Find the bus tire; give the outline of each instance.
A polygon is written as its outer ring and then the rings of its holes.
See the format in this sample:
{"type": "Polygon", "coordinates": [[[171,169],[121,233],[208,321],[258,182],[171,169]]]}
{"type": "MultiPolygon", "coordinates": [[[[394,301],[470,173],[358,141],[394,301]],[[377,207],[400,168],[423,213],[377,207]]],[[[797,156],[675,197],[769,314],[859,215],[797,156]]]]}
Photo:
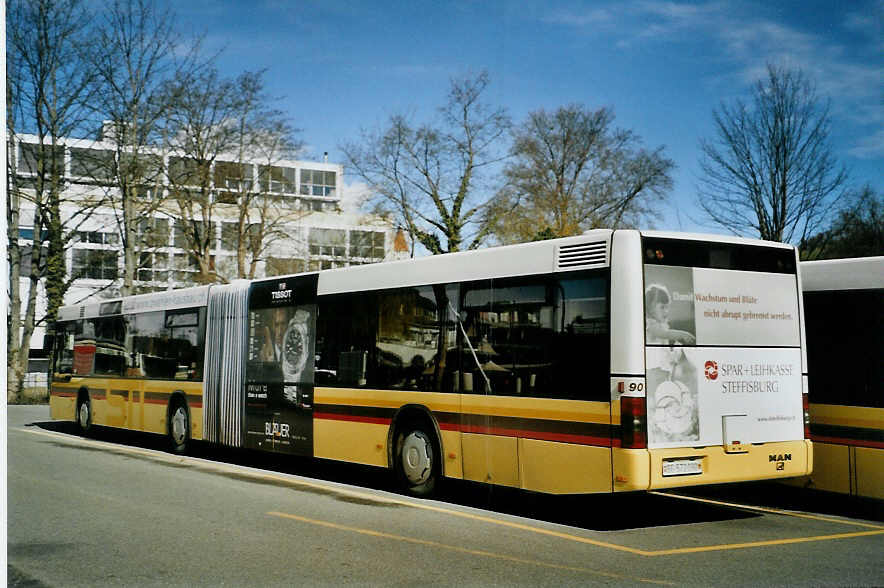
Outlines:
{"type": "Polygon", "coordinates": [[[93,415],[92,417],[91,402],[88,393],[81,391],[78,397],[76,409],[75,419],[78,432],[85,437],[91,430],[93,415]]]}
{"type": "Polygon", "coordinates": [[[406,493],[415,496],[426,496],[432,493],[435,488],[439,471],[438,450],[438,444],[434,442],[434,436],[419,425],[409,423],[397,432],[395,447],[395,467],[399,482],[406,493]]]}
{"type": "Polygon", "coordinates": [[[172,452],[178,454],[182,454],[186,451],[190,437],[190,419],[187,407],[184,401],[179,398],[173,400],[169,409],[168,432],[172,452]]]}

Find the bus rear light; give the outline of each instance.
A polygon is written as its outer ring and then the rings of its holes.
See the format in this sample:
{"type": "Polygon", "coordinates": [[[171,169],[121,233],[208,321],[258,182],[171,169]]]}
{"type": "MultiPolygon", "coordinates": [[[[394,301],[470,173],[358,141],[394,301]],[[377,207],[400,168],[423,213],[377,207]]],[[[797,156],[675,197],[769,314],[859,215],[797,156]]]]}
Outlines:
{"type": "Polygon", "coordinates": [[[811,439],[810,428],[810,421],[809,402],[809,398],[807,393],[803,393],[802,396],[803,411],[804,425],[804,435],[805,439],[811,439]]]}
{"type": "Polygon", "coordinates": [[[642,449],[647,447],[647,426],[645,397],[620,396],[620,413],[621,447],[628,448],[642,449]]]}

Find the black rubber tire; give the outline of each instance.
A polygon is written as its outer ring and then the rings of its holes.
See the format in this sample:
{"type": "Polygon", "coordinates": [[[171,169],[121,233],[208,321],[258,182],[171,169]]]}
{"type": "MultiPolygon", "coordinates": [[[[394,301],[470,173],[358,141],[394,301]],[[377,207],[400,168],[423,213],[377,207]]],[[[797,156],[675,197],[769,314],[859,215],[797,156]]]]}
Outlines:
{"type": "Polygon", "coordinates": [[[173,401],[169,409],[168,430],[168,434],[171,451],[177,454],[185,454],[190,440],[190,415],[184,402],[179,399],[173,401]]]}
{"type": "Polygon", "coordinates": [[[93,417],[91,407],[91,402],[87,394],[84,396],[79,396],[76,407],[75,420],[77,430],[81,435],[85,436],[89,434],[91,430],[93,417]]]}
{"type": "Polygon", "coordinates": [[[394,456],[397,479],[404,492],[413,496],[427,496],[433,493],[436,487],[440,469],[438,444],[435,439],[435,435],[428,433],[421,425],[411,425],[400,428],[396,435],[394,456]]]}

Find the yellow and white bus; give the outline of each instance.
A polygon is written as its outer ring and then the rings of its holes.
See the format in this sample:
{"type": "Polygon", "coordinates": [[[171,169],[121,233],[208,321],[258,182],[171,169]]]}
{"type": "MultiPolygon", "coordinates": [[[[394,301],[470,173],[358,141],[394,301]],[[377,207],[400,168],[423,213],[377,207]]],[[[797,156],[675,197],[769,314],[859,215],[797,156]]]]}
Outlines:
{"type": "Polygon", "coordinates": [[[628,230],[595,230],[576,237],[423,258],[144,295],[61,309],[56,327],[56,373],[51,392],[52,418],[75,420],[83,431],[96,424],[166,434],[178,452],[191,440],[371,465],[392,470],[408,493],[429,494],[440,478],[464,479],[554,494],[617,492],[806,475],[812,470],[812,447],[807,435],[805,360],[796,250],[787,245],[736,238],[628,230]]]}
{"type": "Polygon", "coordinates": [[[809,375],[810,425],[816,456],[814,472],[807,482],[810,488],[884,500],[884,256],[807,262],[800,263],[804,295],[809,375]]]}

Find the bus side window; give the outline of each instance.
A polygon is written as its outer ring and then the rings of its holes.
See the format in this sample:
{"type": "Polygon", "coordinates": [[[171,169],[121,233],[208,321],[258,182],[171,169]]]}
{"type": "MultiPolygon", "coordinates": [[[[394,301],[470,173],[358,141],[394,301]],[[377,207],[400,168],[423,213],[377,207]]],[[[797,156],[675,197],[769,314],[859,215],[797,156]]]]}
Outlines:
{"type": "Polygon", "coordinates": [[[77,320],[64,323],[59,323],[56,328],[56,332],[54,342],[54,363],[53,372],[60,374],[73,374],[74,348],[74,341],[76,325],[77,320]]]}
{"type": "Polygon", "coordinates": [[[444,285],[395,289],[379,294],[378,346],[378,387],[394,389],[440,391],[444,389],[445,374],[448,363],[448,351],[454,344],[454,328],[445,324],[449,313],[448,294],[444,285]]]}
{"type": "Polygon", "coordinates": [[[607,400],[609,363],[608,284],[607,273],[593,274],[585,272],[578,276],[561,279],[555,276],[492,280],[465,284],[462,304],[466,337],[460,344],[464,374],[462,390],[467,393],[593,400],[607,400]]]}
{"type": "Polygon", "coordinates": [[[318,303],[317,332],[314,375],[319,385],[334,387],[374,387],[377,379],[375,365],[377,358],[376,346],[378,310],[376,292],[363,292],[356,294],[340,294],[320,298],[318,303]]]}

